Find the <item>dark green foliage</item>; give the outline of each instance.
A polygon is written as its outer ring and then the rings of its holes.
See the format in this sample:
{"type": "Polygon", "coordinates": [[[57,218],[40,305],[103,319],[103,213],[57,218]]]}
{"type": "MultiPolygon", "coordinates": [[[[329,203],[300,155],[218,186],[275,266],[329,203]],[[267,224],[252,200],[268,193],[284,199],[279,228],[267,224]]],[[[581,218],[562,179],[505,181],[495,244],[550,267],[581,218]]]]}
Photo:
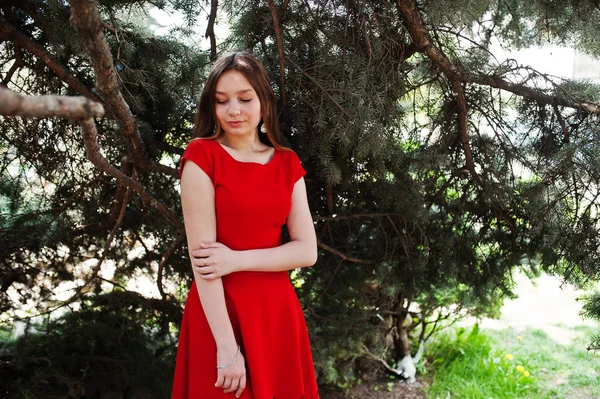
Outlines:
{"type": "MultiPolygon", "coordinates": [[[[366,348],[393,363],[403,356],[400,330],[416,341],[434,332],[441,321],[468,314],[495,315],[504,298],[512,296],[512,272],[519,267],[532,277],[545,270],[582,285],[599,279],[597,194],[600,180],[598,116],[563,106],[549,105],[531,97],[511,96],[483,84],[465,83],[467,135],[478,180],[468,168],[458,120],[461,108],[448,80],[433,61],[415,49],[394,1],[276,1],[282,28],[285,81],[281,82],[277,43],[268,2],[220,1],[219,18],[230,22],[232,31],[217,51],[249,49],[265,62],[278,98],[283,139],[303,160],[310,204],[321,249],[317,266],[292,273],[308,320],[319,381],[347,386],[357,381],[366,348]]],[[[178,325],[183,301],[191,278],[185,245],[178,246],[158,273],[158,266],[180,233],[166,218],[117,181],[96,170],[87,158],[78,125],[61,119],[27,120],[2,118],[0,124],[0,305],[5,323],[28,314],[49,313],[64,307],[65,299],[56,299],[56,288],[69,282],[71,312],[45,323],[41,335],[32,334],[4,350],[23,376],[10,390],[59,396],[84,386],[109,363],[111,371],[120,370],[115,387],[130,389],[147,385],[149,375],[133,362],[160,368],[156,398],[168,391],[174,342],[167,327],[178,325]],[[138,293],[123,290],[140,276],[151,279],[166,294],[138,293]],[[64,342],[78,343],[65,350],[64,342]],[[33,359],[49,358],[49,364],[33,359]],[[104,328],[106,337],[95,334],[104,328]]],[[[100,11],[123,95],[135,116],[148,159],[175,167],[190,136],[196,105],[209,65],[209,49],[200,49],[190,36],[193,26],[208,15],[209,1],[101,1],[100,11]],[[163,37],[153,34],[139,18],[152,6],[183,13],[186,24],[163,37]]],[[[567,43],[597,55],[598,4],[592,1],[542,2],[462,0],[418,2],[423,22],[437,48],[470,76],[488,75],[531,87],[564,100],[598,101],[600,89],[591,83],[555,79],[508,61],[498,64],[490,50],[493,40],[506,47],[545,43],[567,43]]],[[[93,91],[94,75],[85,50],[70,22],[67,2],[31,0],[7,3],[1,17],[51,53],[76,79],[93,91]]],[[[97,121],[101,150],[111,164],[133,178],[165,206],[180,216],[176,178],[131,165],[131,153],[120,127],[109,117],[97,121]]],[[[25,65],[11,77],[8,87],[23,94],[77,94],[41,60],[7,40],[0,44],[0,69],[3,80],[18,53],[25,65]]],[[[597,297],[589,297],[588,316],[597,315],[597,297]]]]}
{"type": "MultiPolygon", "coordinates": [[[[600,292],[597,291],[579,298],[584,304],[582,311],[582,316],[591,319],[600,319],[600,292]]],[[[592,339],[592,341],[588,347],[588,350],[592,350],[596,351],[600,350],[600,334],[596,334],[592,339]]]]}
{"type": "Polygon", "coordinates": [[[170,309],[158,300],[149,300],[137,294],[119,291],[108,294],[93,296],[81,302],[81,308],[76,312],[66,314],[59,319],[47,321],[34,327],[39,331],[28,333],[15,342],[3,340],[1,350],[3,360],[0,390],[2,397],[19,398],[48,398],[121,396],[123,395],[165,397],[169,395],[174,362],[173,338],[169,331],[168,319],[177,313],[178,309],[170,309]]]}

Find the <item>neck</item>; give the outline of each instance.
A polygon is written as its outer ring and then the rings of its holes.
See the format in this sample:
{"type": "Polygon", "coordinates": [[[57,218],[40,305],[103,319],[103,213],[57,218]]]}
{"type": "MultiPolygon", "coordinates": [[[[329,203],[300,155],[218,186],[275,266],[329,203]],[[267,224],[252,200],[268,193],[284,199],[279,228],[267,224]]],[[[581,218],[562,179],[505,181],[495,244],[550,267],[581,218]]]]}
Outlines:
{"type": "Polygon", "coordinates": [[[244,152],[250,152],[258,148],[261,144],[257,133],[250,135],[241,136],[235,135],[227,135],[225,132],[220,138],[220,142],[224,145],[237,151],[244,152]]]}

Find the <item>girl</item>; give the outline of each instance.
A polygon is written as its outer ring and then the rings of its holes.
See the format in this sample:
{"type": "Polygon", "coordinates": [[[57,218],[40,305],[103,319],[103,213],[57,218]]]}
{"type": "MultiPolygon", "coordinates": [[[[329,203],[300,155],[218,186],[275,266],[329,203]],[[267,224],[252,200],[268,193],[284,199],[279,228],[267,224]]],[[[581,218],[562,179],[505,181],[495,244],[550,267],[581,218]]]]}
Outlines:
{"type": "Polygon", "coordinates": [[[296,154],[280,145],[274,95],[264,68],[256,58],[248,53],[237,52],[218,59],[210,72],[199,103],[194,135],[180,161],[182,207],[194,280],[185,307],[180,333],[172,398],[318,399],[318,394],[305,320],[288,275],[288,270],[313,265],[317,258],[316,237],[307,199],[303,168],[296,154]],[[289,231],[290,241],[282,245],[281,235],[284,224],[289,231]]]}

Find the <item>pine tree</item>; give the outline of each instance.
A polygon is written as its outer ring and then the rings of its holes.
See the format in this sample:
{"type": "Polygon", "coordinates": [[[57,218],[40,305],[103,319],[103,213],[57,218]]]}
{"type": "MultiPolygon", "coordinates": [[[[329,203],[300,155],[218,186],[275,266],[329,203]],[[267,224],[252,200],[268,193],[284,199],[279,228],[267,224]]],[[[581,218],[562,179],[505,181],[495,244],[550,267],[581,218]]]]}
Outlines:
{"type": "MultiPolygon", "coordinates": [[[[1,162],[0,308],[6,323],[17,319],[24,304],[36,304],[30,315],[53,315],[70,310],[58,319],[46,318],[42,328],[49,337],[71,339],[65,327],[89,333],[92,319],[106,326],[128,325],[146,345],[134,348],[139,354],[152,349],[158,362],[172,365],[173,335],[190,278],[177,191],[177,162],[190,136],[195,104],[212,58],[228,50],[247,49],[259,56],[268,68],[278,97],[283,140],[298,152],[307,170],[309,200],[319,240],[320,257],[316,267],[292,273],[309,325],[320,383],[351,383],[374,367],[414,378],[411,344],[424,342],[444,321],[467,314],[494,314],[503,298],[512,295],[512,273],[518,268],[533,276],[543,270],[582,285],[599,280],[597,187],[600,175],[597,141],[600,88],[594,84],[551,77],[509,60],[499,64],[492,52],[494,42],[509,49],[548,43],[568,45],[596,56],[600,51],[597,35],[599,6],[593,1],[415,1],[274,1],[170,2],[6,0],[0,11],[0,79],[9,89],[0,89],[0,148],[1,162]],[[143,13],[150,4],[184,12],[190,27],[206,16],[211,49],[203,51],[185,41],[186,31],[157,37],[130,15],[143,13]],[[132,292],[128,283],[143,274],[156,281],[157,298],[132,292]],[[215,15],[231,21],[231,36],[218,46],[214,34],[215,15]],[[57,299],[55,287],[73,284],[68,298],[57,299]],[[128,318],[123,309],[135,311],[140,317],[128,318]],[[152,339],[164,343],[153,348],[152,339]]],[[[80,369],[97,370],[97,361],[79,355],[77,367],[60,369],[66,383],[29,384],[29,392],[39,394],[79,389],[89,381],[80,369]]],[[[14,347],[0,369],[20,374],[28,360],[49,349],[35,344],[14,347]]],[[[135,389],[147,378],[130,370],[119,389],[135,389]]],[[[591,295],[585,309],[589,317],[600,317],[597,295],[591,295]]],[[[23,382],[48,378],[49,369],[39,366],[40,373],[23,382]]],[[[107,343],[95,337],[81,353],[107,343]]],[[[107,346],[123,351],[121,337],[107,346]]]]}

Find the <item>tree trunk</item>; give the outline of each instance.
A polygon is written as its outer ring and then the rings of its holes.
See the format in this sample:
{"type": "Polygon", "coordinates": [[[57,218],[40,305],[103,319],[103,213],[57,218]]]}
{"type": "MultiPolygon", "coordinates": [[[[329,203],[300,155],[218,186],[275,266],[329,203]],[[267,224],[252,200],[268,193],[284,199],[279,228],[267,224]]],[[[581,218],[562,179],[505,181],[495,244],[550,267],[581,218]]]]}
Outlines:
{"type": "Polygon", "coordinates": [[[399,295],[395,308],[398,309],[398,316],[396,316],[396,320],[394,336],[394,345],[395,351],[396,367],[394,370],[398,375],[412,382],[415,380],[416,370],[413,359],[411,355],[411,351],[407,328],[410,323],[406,320],[409,315],[408,310],[408,305],[404,307],[405,296],[399,295]]]}

